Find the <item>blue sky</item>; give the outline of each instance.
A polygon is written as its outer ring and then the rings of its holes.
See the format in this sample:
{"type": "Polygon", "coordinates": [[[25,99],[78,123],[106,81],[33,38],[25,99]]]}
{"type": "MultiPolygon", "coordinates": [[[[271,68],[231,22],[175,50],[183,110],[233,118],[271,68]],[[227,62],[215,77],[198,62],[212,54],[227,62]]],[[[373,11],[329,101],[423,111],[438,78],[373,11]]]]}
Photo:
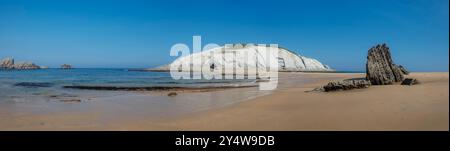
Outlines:
{"type": "Polygon", "coordinates": [[[367,49],[378,43],[387,43],[391,48],[395,63],[403,65],[412,71],[448,71],[449,60],[449,0],[323,0],[291,1],[278,0],[268,1],[165,1],[107,0],[0,0],[0,58],[13,57],[17,60],[31,61],[41,65],[56,67],[64,63],[72,64],[77,67],[132,67],[136,68],[151,67],[167,63],[176,58],[169,56],[170,47],[176,43],[185,43],[192,46],[192,35],[202,35],[202,44],[213,43],[221,44],[236,43],[275,43],[309,57],[314,58],[339,70],[365,71],[367,49]]]}

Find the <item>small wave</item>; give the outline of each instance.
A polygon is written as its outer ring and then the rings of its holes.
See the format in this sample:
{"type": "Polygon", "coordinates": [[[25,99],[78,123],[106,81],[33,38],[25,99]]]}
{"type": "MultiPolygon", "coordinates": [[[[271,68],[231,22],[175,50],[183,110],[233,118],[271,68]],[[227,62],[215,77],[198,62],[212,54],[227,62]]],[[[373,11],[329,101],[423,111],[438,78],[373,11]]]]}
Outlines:
{"type": "Polygon", "coordinates": [[[86,90],[100,90],[121,91],[148,91],[169,90],[190,90],[207,89],[228,88],[241,88],[250,87],[254,87],[257,85],[247,85],[233,84],[235,85],[231,85],[211,86],[197,86],[193,87],[179,86],[158,86],[140,87],[120,86],[99,86],[85,85],[81,85],[63,86],[63,88],[77,89],[86,90]]]}
{"type": "Polygon", "coordinates": [[[170,81],[158,82],[155,83],[159,84],[223,84],[240,83],[253,83],[257,82],[256,80],[246,81],[235,81],[232,80],[228,81],[170,81]]]}

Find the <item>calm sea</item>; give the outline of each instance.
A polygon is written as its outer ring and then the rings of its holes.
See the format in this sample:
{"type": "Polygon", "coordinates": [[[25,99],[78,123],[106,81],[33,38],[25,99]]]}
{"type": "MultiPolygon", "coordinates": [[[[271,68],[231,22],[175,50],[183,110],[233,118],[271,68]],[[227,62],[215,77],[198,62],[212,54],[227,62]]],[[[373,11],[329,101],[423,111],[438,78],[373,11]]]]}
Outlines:
{"type": "Polygon", "coordinates": [[[215,87],[246,84],[247,85],[254,83],[255,80],[173,80],[169,72],[150,72],[130,71],[127,69],[73,69],[69,70],[53,69],[45,69],[43,70],[0,70],[0,98],[13,95],[23,95],[20,93],[35,94],[50,91],[50,90],[55,91],[62,88],[64,86],[81,85],[86,86],[106,86],[129,87],[143,87],[164,86],[171,87],[169,86],[188,87],[215,87]]]}
{"type": "Polygon", "coordinates": [[[64,113],[71,113],[82,114],[89,113],[103,115],[99,119],[107,121],[121,116],[153,118],[182,115],[192,112],[223,106],[242,101],[246,99],[268,94],[271,92],[258,91],[257,87],[244,88],[240,89],[231,89],[227,91],[215,91],[200,93],[180,93],[175,97],[166,96],[168,92],[136,92],[114,91],[83,90],[63,88],[63,86],[80,85],[111,86],[134,87],[170,86],[187,87],[205,87],[237,86],[251,84],[255,85],[254,80],[173,80],[168,72],[150,72],[130,71],[126,69],[73,69],[69,70],[53,69],[45,69],[43,70],[0,70],[0,111],[12,114],[28,115],[49,114],[56,115],[64,113]],[[82,101],[79,103],[65,103],[64,100],[71,100],[73,99],[82,101]]]}
{"type": "Polygon", "coordinates": [[[150,72],[130,71],[127,69],[73,69],[69,70],[53,69],[46,69],[44,70],[0,70],[0,80],[1,84],[13,84],[22,82],[39,83],[48,83],[54,86],[73,85],[85,85],[108,86],[144,86],[148,87],[155,86],[168,86],[181,85],[185,86],[194,85],[207,85],[225,83],[248,82],[255,81],[253,80],[176,80],[172,79],[169,72],[150,72]]]}

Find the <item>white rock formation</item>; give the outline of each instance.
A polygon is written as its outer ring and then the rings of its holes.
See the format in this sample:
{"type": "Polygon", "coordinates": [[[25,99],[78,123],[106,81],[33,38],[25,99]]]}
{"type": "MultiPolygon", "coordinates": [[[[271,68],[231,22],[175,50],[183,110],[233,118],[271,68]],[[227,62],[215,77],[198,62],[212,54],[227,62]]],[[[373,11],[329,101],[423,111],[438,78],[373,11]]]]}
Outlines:
{"type": "MultiPolygon", "coordinates": [[[[170,64],[158,67],[150,70],[155,71],[169,71],[171,66],[179,66],[184,64],[187,65],[191,65],[193,71],[200,71],[205,70],[205,65],[207,65],[207,68],[213,70],[219,70],[222,68],[226,69],[229,68],[233,68],[233,64],[235,64],[237,68],[245,68],[249,70],[259,68],[263,68],[270,67],[270,64],[266,63],[263,59],[256,57],[259,56],[267,56],[264,50],[270,49],[265,46],[249,45],[244,45],[238,44],[231,47],[220,47],[211,49],[196,53],[186,56],[180,57],[174,61],[170,64]],[[195,61],[191,63],[191,59],[196,60],[202,60],[195,62],[195,61]],[[214,56],[221,54],[223,56],[216,57],[214,56]]],[[[279,53],[276,61],[278,61],[278,71],[334,71],[334,70],[315,59],[305,57],[288,50],[284,48],[273,48],[275,53],[279,53]]],[[[232,69],[227,71],[234,71],[232,69]]]]}

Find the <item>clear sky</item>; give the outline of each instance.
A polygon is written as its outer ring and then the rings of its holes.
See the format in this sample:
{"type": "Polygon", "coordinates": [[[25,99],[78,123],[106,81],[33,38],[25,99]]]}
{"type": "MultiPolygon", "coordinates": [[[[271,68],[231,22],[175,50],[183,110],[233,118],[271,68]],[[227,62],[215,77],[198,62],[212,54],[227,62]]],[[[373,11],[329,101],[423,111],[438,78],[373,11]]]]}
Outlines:
{"type": "Polygon", "coordinates": [[[449,0],[310,0],[286,1],[282,0],[264,1],[207,1],[163,0],[159,1],[145,0],[140,1],[132,0],[51,0],[0,0],[0,58],[13,56],[16,60],[31,61],[44,66],[57,67],[65,62],[76,67],[151,67],[168,63],[175,58],[169,56],[170,47],[176,43],[185,43],[192,46],[192,36],[201,34],[203,44],[210,43],[224,44],[233,43],[260,43],[267,44],[274,43],[297,52],[302,55],[314,58],[338,70],[365,70],[367,50],[375,44],[386,42],[391,48],[395,63],[400,64],[413,71],[449,71],[449,0]]]}

